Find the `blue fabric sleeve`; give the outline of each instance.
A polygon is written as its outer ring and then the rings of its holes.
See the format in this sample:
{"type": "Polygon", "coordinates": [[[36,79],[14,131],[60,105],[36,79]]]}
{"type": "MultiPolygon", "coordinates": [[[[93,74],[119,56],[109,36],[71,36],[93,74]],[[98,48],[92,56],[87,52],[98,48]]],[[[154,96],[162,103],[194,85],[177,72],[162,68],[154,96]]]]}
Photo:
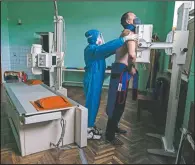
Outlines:
{"type": "Polygon", "coordinates": [[[115,53],[116,50],[121,47],[124,43],[124,42],[123,38],[120,38],[113,40],[106,43],[97,47],[94,52],[95,58],[106,58],[110,56],[115,53]]]}

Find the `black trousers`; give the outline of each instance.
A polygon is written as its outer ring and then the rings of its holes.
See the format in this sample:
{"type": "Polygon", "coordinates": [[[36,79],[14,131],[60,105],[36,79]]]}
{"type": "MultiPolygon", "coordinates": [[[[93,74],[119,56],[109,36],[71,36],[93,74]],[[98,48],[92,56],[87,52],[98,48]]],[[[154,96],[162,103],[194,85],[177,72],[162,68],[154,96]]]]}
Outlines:
{"type": "Polygon", "coordinates": [[[118,127],[119,122],[123,114],[125,107],[126,100],[128,91],[128,90],[127,88],[125,95],[123,91],[117,93],[117,98],[115,104],[115,106],[112,117],[110,118],[108,118],[106,132],[106,140],[110,141],[114,140],[115,136],[115,133],[118,127]],[[119,96],[119,95],[123,95],[120,97],[119,96]],[[122,103],[119,102],[123,101],[122,102],[122,103]],[[119,97],[120,99],[119,101],[119,97]]]}

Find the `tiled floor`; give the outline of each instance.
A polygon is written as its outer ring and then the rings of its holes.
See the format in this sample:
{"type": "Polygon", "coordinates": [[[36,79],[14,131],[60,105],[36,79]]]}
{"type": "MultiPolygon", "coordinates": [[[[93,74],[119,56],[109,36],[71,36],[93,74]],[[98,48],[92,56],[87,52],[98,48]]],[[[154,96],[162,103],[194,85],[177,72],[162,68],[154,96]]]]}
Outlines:
{"type": "MultiPolygon", "coordinates": [[[[161,130],[156,129],[152,121],[151,114],[147,113],[146,111],[142,113],[141,123],[136,121],[136,102],[131,100],[131,93],[129,91],[125,111],[120,126],[128,131],[128,133],[119,137],[125,144],[121,147],[114,147],[109,144],[105,144],[104,140],[98,141],[89,141],[88,146],[84,150],[88,163],[105,164],[120,164],[124,163],[133,164],[162,164],[173,163],[175,159],[170,159],[158,156],[155,156],[147,153],[147,148],[161,148],[161,143],[155,139],[150,138],[145,135],[148,132],[153,132],[157,133],[161,130]]],[[[47,163],[62,164],[80,164],[81,162],[78,149],[74,149],[67,151],[57,152],[53,150],[43,152],[31,155],[23,158],[18,155],[16,144],[11,130],[8,121],[7,117],[4,111],[7,105],[6,100],[5,102],[2,98],[1,103],[1,159],[2,157],[1,163],[27,163],[42,164],[47,163]]],[[[107,99],[107,89],[104,89],[102,93],[101,103],[97,119],[97,126],[105,130],[107,119],[105,112],[105,110],[107,99]]],[[[68,91],[68,96],[83,105],[84,105],[85,101],[83,93],[83,89],[79,87],[67,87],[68,91]]]]}

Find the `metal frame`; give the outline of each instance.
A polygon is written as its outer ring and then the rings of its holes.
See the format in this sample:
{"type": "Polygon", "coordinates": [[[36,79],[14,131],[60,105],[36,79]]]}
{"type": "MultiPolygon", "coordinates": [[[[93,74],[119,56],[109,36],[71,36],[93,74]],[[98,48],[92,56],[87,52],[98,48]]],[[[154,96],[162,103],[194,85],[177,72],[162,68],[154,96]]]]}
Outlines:
{"type": "MultiPolygon", "coordinates": [[[[55,12],[54,21],[54,29],[55,29],[53,37],[54,38],[53,43],[54,41],[53,47],[51,47],[51,43],[48,44],[50,44],[50,48],[49,52],[45,53],[39,52],[39,51],[32,54],[32,51],[28,56],[28,61],[27,65],[32,68],[32,72],[34,68],[36,72],[33,72],[33,74],[42,74],[42,70],[48,70],[49,72],[49,76],[52,80],[50,82],[50,87],[54,88],[53,89],[62,93],[65,95],[67,95],[67,91],[66,89],[62,87],[62,76],[63,76],[62,72],[62,68],[64,64],[64,54],[63,50],[65,39],[65,34],[64,36],[65,30],[65,23],[63,17],[58,15],[57,3],[56,0],[54,0],[54,8],[55,12]],[[39,64],[39,62],[43,62],[44,58],[40,59],[42,60],[37,60],[41,58],[39,58],[39,54],[42,54],[42,56],[47,57],[48,57],[49,55],[49,59],[52,59],[50,56],[56,56],[56,65],[54,64],[45,65],[45,67],[41,67],[39,64]],[[35,64],[34,65],[33,67],[31,63],[35,64]]],[[[45,64],[47,62],[51,62],[52,60],[45,60],[45,64]]]]}
{"type": "Polygon", "coordinates": [[[64,37],[65,30],[64,28],[65,24],[64,20],[62,16],[58,16],[58,11],[57,4],[56,0],[54,2],[55,15],[54,18],[55,29],[54,36],[54,53],[56,53],[57,63],[57,67],[54,67],[54,71],[53,74],[56,78],[52,79],[57,82],[55,83],[54,84],[54,90],[55,90],[61,93],[66,96],[67,96],[67,89],[62,87],[62,76],[63,78],[62,67],[64,62],[64,58],[63,45],[65,41],[64,37]]]}
{"type": "MultiPolygon", "coordinates": [[[[41,74],[43,69],[49,70],[49,75],[52,80],[50,87],[43,85],[29,86],[23,83],[11,84],[5,84],[5,88],[10,99],[11,104],[13,104],[13,108],[8,109],[7,111],[17,143],[18,147],[21,152],[22,156],[28,155],[34,153],[55,147],[50,145],[52,143],[56,143],[58,138],[62,139],[62,145],[66,145],[71,144],[75,142],[79,147],[87,147],[87,127],[88,113],[87,109],[79,104],[68,98],[68,99],[74,106],[61,109],[57,109],[43,112],[37,112],[35,108],[31,104],[30,106],[30,101],[39,99],[41,97],[54,96],[52,95],[67,96],[67,89],[62,87],[62,73],[64,58],[64,54],[63,49],[64,41],[65,25],[63,17],[58,15],[57,2],[54,0],[54,6],[55,10],[54,23],[55,27],[53,45],[54,50],[51,47],[51,43],[49,43],[51,49],[47,52],[42,53],[41,45],[36,45],[38,49],[35,49],[33,53],[29,54],[27,66],[36,69],[40,72],[34,72],[34,74],[41,74]],[[37,59],[41,53],[44,56],[56,56],[56,64],[51,66],[45,65],[46,68],[40,66],[37,62],[42,62],[41,60],[37,59]],[[61,128],[60,121],[62,120],[66,121],[65,128],[64,127],[65,134],[60,136],[61,128]],[[25,90],[30,91],[31,95],[26,95],[25,90]],[[35,144],[29,142],[34,141],[35,144]]],[[[51,62],[52,58],[49,58],[48,62],[51,62]]]]}
{"type": "MultiPolygon", "coordinates": [[[[61,55],[62,57],[62,53],[63,37],[63,18],[64,17],[56,15],[58,16],[54,16],[55,29],[54,38],[54,50],[58,55],[58,59],[60,62],[62,58],[61,55]]],[[[58,90],[61,89],[62,85],[62,64],[63,63],[59,62],[56,69],[57,82],[55,87],[57,91],[58,90]]]]}
{"type": "Polygon", "coordinates": [[[176,153],[173,144],[174,138],[175,128],[177,113],[179,97],[181,80],[181,69],[182,67],[185,63],[186,55],[188,40],[189,31],[187,31],[188,20],[189,16],[189,9],[190,7],[188,3],[183,3],[178,10],[178,16],[177,31],[174,31],[173,43],[154,43],[149,47],[152,49],[160,49],[171,48],[172,46],[172,60],[173,64],[172,69],[171,81],[168,105],[168,109],[166,122],[165,135],[163,136],[161,135],[148,133],[147,135],[154,138],[161,139],[163,144],[163,149],[148,149],[147,151],[152,154],[171,157],[175,157],[176,153]]]}
{"type": "MultiPolygon", "coordinates": [[[[23,100],[18,98],[18,96],[25,95],[27,88],[32,91],[33,86],[29,86],[23,83],[5,83],[4,86],[6,90],[8,98],[10,103],[6,110],[12,130],[14,134],[18,148],[22,156],[24,156],[46,150],[53,148],[49,142],[56,143],[58,140],[61,133],[61,129],[60,120],[63,118],[66,122],[66,127],[65,129],[66,133],[63,138],[63,144],[67,145],[75,143],[81,148],[87,146],[87,128],[88,112],[86,108],[74,101],[68,98],[68,99],[72,104],[73,106],[62,109],[58,109],[45,112],[39,112],[34,109],[34,112],[29,105],[24,107],[23,100]]],[[[42,89],[42,94],[45,90],[49,95],[56,95],[63,96],[60,92],[54,91],[49,87],[43,84],[41,85],[35,85],[42,89]]],[[[31,93],[27,96],[27,100],[31,101],[29,95],[33,95],[34,98],[38,99],[40,95],[37,94],[37,92],[31,93]]]]}

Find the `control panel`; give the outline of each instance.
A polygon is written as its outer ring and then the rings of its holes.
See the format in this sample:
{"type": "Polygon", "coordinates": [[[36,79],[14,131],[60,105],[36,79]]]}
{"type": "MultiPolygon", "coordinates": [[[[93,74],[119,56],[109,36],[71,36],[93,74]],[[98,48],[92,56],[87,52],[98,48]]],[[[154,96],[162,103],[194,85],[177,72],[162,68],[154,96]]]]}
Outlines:
{"type": "Polygon", "coordinates": [[[55,54],[45,53],[42,53],[38,54],[38,67],[45,68],[51,68],[52,66],[56,66],[56,55],[55,54]]]}

